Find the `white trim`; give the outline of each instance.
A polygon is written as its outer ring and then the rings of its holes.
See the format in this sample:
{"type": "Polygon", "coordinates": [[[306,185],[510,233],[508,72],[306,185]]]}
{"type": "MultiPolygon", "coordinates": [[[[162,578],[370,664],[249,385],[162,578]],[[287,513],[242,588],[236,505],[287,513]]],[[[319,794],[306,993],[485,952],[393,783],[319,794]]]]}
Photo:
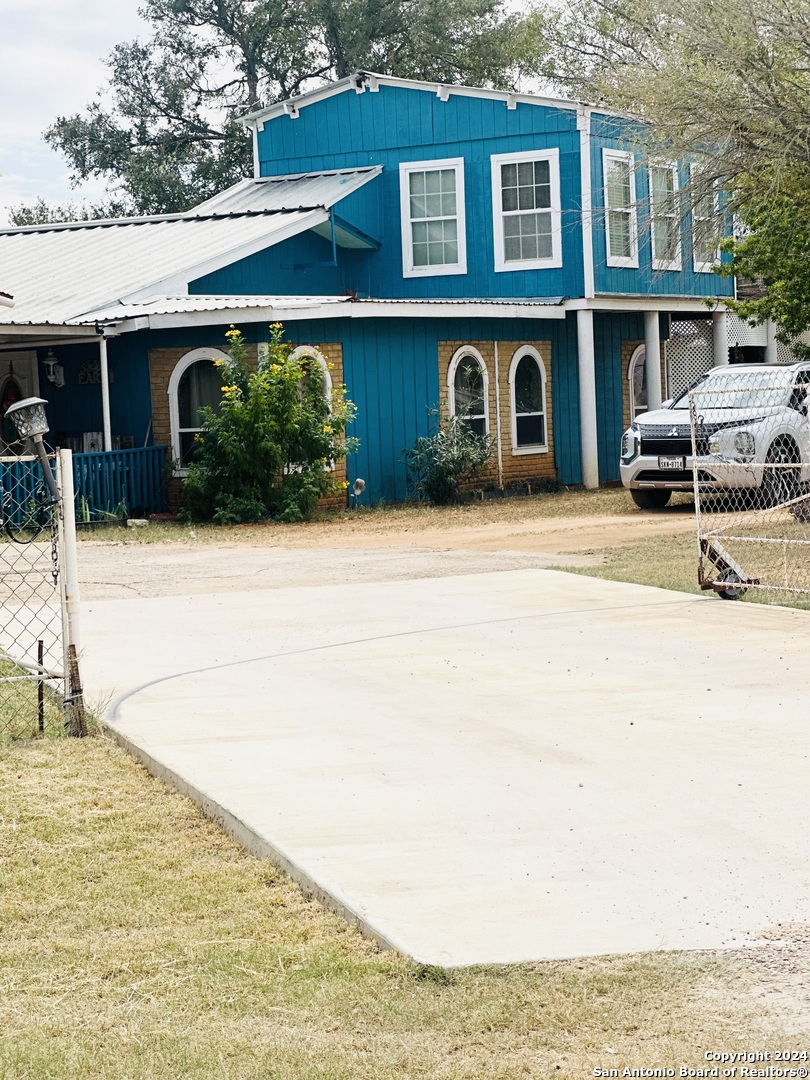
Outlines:
{"type": "Polygon", "coordinates": [[[602,152],[602,175],[606,256],[606,266],[616,268],[639,268],[636,179],[633,152],[604,148],[602,152]],[[608,167],[610,162],[619,162],[628,165],[630,193],[630,207],[611,208],[608,201],[608,167]],[[610,230],[609,226],[611,213],[624,213],[628,215],[630,234],[630,256],[610,255],[610,230]]]}
{"type": "Polygon", "coordinates": [[[468,356],[475,358],[481,368],[483,381],[484,417],[485,431],[487,435],[490,431],[489,402],[489,376],[487,366],[481,354],[474,346],[465,345],[458,348],[449,361],[447,374],[448,412],[451,417],[456,416],[455,391],[454,383],[456,371],[461,361],[468,356]]]}
{"type": "Polygon", "coordinates": [[[582,309],[577,312],[577,332],[581,462],[582,484],[587,489],[599,488],[598,431],[596,396],[595,351],[593,317],[593,310],[582,309]]]}
{"type": "MultiPolygon", "coordinates": [[[[548,433],[547,375],[544,361],[537,349],[530,345],[520,345],[514,353],[511,360],[508,375],[508,382],[510,390],[511,439],[513,456],[523,456],[532,454],[549,453],[548,433]],[[545,440],[543,444],[528,444],[519,446],[517,440],[517,416],[515,394],[515,377],[518,365],[527,356],[532,358],[538,365],[541,378],[542,411],[545,440]]],[[[520,415],[541,415],[535,413],[520,415]]]]}
{"type": "Polygon", "coordinates": [[[667,271],[680,271],[682,267],[682,253],[681,216],[679,210],[679,183],[678,168],[674,162],[651,162],[648,167],[649,200],[650,210],[650,235],[652,266],[654,270],[667,271]],[[673,259],[655,258],[655,234],[654,227],[656,220],[674,220],[677,238],[673,259]],[[668,172],[673,180],[672,192],[673,208],[671,213],[663,214],[656,214],[655,202],[653,191],[653,170],[659,170],[668,172]]]}
{"type": "Polygon", "coordinates": [[[595,291],[594,252],[593,247],[593,207],[591,151],[591,111],[583,108],[578,111],[577,125],[580,135],[581,220],[583,259],[583,290],[585,298],[593,298],[595,291]]]}
{"type": "Polygon", "coordinates": [[[464,158],[457,158],[402,162],[399,167],[400,187],[400,215],[402,246],[402,270],[404,278],[417,278],[467,274],[466,245],[466,224],[464,182],[464,158]],[[424,219],[412,219],[410,211],[410,177],[411,173],[449,171],[454,171],[455,181],[457,240],[457,263],[415,266],[413,260],[413,223],[424,219]]]}
{"type": "MultiPolygon", "coordinates": [[[[292,99],[298,109],[347,91],[364,92],[366,88],[376,90],[383,85],[423,91],[446,100],[453,96],[478,98],[503,102],[509,109],[521,104],[571,110],[582,107],[584,103],[569,99],[558,99],[530,94],[422,81],[360,71],[331,84],[311,90],[292,99]]],[[[240,119],[245,127],[257,127],[271,119],[284,114],[284,102],[278,102],[272,105],[248,114],[240,119]]],[[[613,116],[630,116],[622,113],[610,113],[602,109],[594,109],[598,113],[613,116]]]]}
{"type": "Polygon", "coordinates": [[[559,171],[559,148],[490,155],[491,162],[492,204],[495,272],[515,271],[535,269],[558,268],[562,266],[560,180],[559,171]],[[510,163],[547,161],[549,165],[550,207],[538,210],[504,211],[502,207],[502,166],[510,163]],[[550,214],[552,253],[548,258],[505,260],[504,216],[518,216],[537,212],[550,214]]]}
{"type": "Polygon", "coordinates": [[[327,360],[319,350],[313,346],[309,345],[301,345],[293,349],[289,356],[289,360],[295,360],[302,356],[305,356],[316,361],[321,368],[324,379],[324,394],[328,401],[331,409],[331,403],[333,388],[333,384],[327,360]]]}
{"type": "Polygon", "coordinates": [[[696,217],[695,210],[694,179],[700,173],[700,166],[693,163],[690,167],[690,227],[692,250],[692,265],[694,273],[714,273],[714,268],[720,261],[720,253],[719,244],[715,249],[715,258],[709,262],[696,259],[696,222],[712,221],[718,209],[718,195],[716,185],[713,185],[712,194],[712,207],[713,213],[712,217],[696,217]]]}
{"type": "Polygon", "coordinates": [[[499,344],[496,340],[494,343],[494,362],[496,413],[496,427],[497,449],[498,473],[498,484],[499,488],[503,488],[503,458],[502,435],[502,426],[500,392],[499,351],[499,344]]]}
{"type": "MultiPolygon", "coordinates": [[[[635,419],[636,413],[634,379],[634,370],[636,365],[642,357],[646,376],[646,344],[640,344],[633,352],[629,361],[627,373],[628,389],[630,408],[630,418],[631,422],[635,419]]],[[[645,403],[644,409],[639,411],[648,411],[645,403]]]]}
{"type": "MultiPolygon", "coordinates": [[[[229,248],[224,243],[217,253],[194,265],[184,267],[168,277],[156,279],[137,289],[109,301],[104,307],[119,303],[125,304],[148,298],[158,293],[186,293],[190,282],[222,268],[306,231],[330,219],[329,211],[324,208],[309,212],[291,211],[289,215],[293,220],[285,228],[271,229],[249,240],[229,248]]],[[[284,214],[269,215],[268,221],[283,218],[284,214]]]]}
{"type": "MultiPolygon", "coordinates": [[[[180,462],[182,454],[180,438],[181,430],[179,424],[178,391],[181,378],[186,371],[197,362],[204,360],[230,360],[229,356],[221,350],[214,348],[196,348],[184,354],[176,364],[171,374],[167,388],[170,424],[170,434],[173,462],[180,462]]],[[[187,468],[175,466],[172,471],[174,476],[186,476],[187,468]]],[[[182,432],[202,430],[199,428],[183,428],[182,432]]]]}
{"type": "Polygon", "coordinates": [[[723,301],[710,297],[647,296],[626,294],[612,296],[601,294],[592,299],[573,299],[564,302],[564,311],[592,310],[607,311],[635,311],[688,312],[702,315],[705,319],[716,306],[719,310],[726,310],[723,301]]]}

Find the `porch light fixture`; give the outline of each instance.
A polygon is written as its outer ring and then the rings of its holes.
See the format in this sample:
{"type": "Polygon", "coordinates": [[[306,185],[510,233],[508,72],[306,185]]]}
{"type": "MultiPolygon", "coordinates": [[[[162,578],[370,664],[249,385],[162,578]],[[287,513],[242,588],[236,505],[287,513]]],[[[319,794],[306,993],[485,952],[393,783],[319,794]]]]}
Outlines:
{"type": "Polygon", "coordinates": [[[65,378],[64,369],[55,356],[52,349],[50,347],[43,361],[46,372],[46,376],[47,380],[58,388],[64,387],[65,383],[65,378]]]}
{"type": "Polygon", "coordinates": [[[49,431],[44,407],[48,402],[44,399],[33,397],[22,400],[10,406],[5,415],[14,422],[21,440],[31,439],[41,463],[44,477],[51,496],[51,502],[55,504],[60,501],[60,493],[53,474],[43,440],[43,435],[49,431]]]}

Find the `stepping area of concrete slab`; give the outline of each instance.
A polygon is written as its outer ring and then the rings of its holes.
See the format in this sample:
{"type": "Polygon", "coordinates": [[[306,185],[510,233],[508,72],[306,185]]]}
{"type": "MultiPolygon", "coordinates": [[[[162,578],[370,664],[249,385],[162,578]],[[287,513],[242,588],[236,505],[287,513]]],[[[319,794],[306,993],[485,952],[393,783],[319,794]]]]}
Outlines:
{"type": "Polygon", "coordinates": [[[270,854],[332,906],[357,920],[366,932],[423,962],[450,966],[661,949],[738,947],[780,923],[810,921],[810,847],[807,843],[810,661],[810,613],[689,595],[544,570],[527,569],[425,580],[88,602],[83,614],[84,680],[92,700],[113,699],[108,715],[118,735],[156,771],[189,792],[258,854],[270,854]]]}

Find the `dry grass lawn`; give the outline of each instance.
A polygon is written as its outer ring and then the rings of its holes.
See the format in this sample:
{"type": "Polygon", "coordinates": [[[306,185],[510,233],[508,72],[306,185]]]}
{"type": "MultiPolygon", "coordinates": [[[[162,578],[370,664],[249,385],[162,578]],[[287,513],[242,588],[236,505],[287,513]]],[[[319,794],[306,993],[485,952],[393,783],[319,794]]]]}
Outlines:
{"type": "Polygon", "coordinates": [[[307,899],[282,873],[246,854],[184,798],[154,779],[108,740],[96,738],[19,743],[0,750],[0,1073],[4,1080],[28,1078],[158,1078],[311,1079],[442,1078],[585,1077],[598,1067],[700,1067],[705,1049],[763,1048],[768,1044],[745,988],[754,978],[738,959],[696,954],[663,954],[445,972],[413,966],[397,954],[381,952],[344,922],[307,899]]]}

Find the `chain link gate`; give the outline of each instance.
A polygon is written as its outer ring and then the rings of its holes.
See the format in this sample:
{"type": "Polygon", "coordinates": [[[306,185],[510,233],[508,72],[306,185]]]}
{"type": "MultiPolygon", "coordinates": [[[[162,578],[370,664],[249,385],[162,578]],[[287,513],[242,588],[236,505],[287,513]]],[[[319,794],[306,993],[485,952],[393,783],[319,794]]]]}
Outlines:
{"type": "Polygon", "coordinates": [[[37,456],[0,457],[0,599],[3,608],[0,623],[0,742],[67,730],[72,734],[86,734],[77,655],[77,591],[75,567],[75,530],[71,452],[62,450],[54,460],[62,500],[52,503],[37,456]]]}
{"type": "Polygon", "coordinates": [[[748,592],[777,602],[794,600],[810,591],[810,418],[807,411],[810,368],[795,364],[776,368],[728,367],[717,370],[689,392],[689,400],[700,584],[727,599],[738,599],[748,592]]]}

